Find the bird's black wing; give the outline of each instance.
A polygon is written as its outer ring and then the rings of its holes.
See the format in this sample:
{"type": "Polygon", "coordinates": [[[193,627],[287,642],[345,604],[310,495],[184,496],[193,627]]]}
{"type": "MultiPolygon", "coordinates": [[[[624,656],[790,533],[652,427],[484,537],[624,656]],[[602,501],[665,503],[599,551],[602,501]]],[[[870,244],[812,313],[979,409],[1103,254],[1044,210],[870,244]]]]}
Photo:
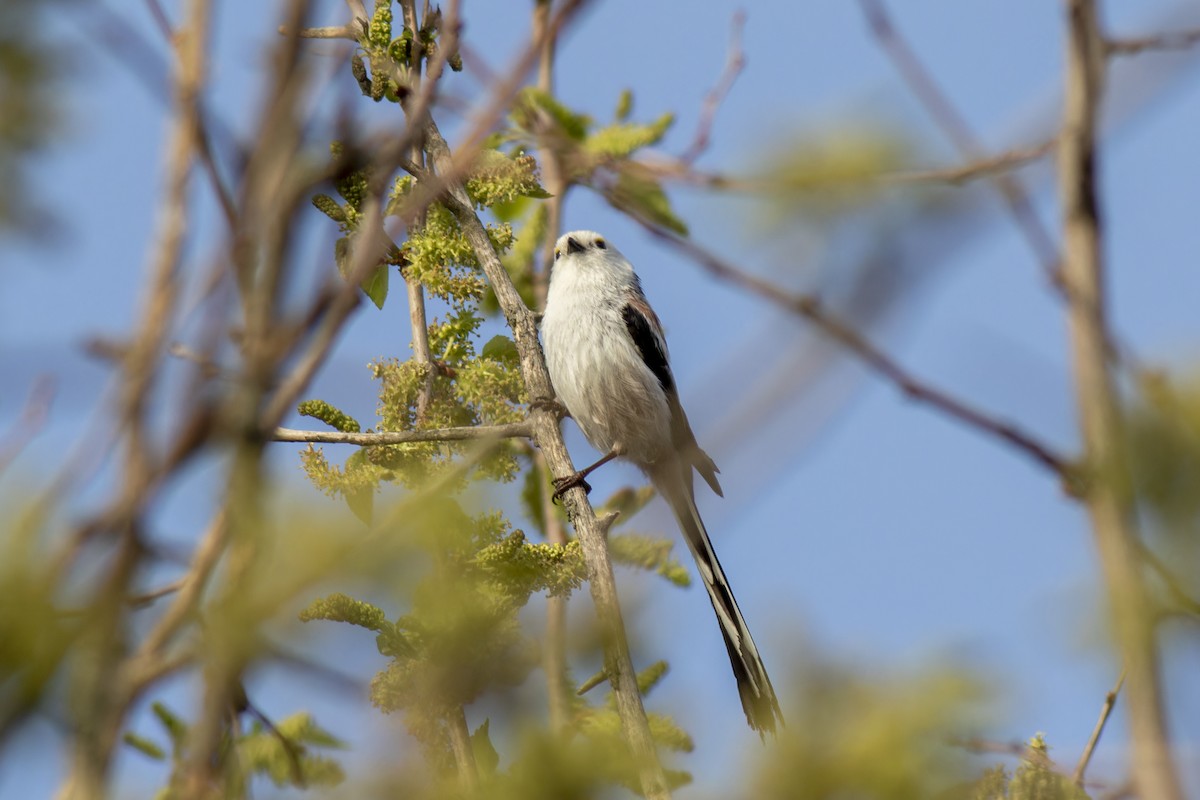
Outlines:
{"type": "Polygon", "coordinates": [[[691,485],[690,470],[694,467],[719,497],[723,494],[716,476],[719,471],[712,459],[699,447],[680,402],[668,360],[667,349],[660,322],[640,291],[633,291],[621,312],[628,331],[644,362],[658,380],[665,394],[671,413],[671,425],[672,441],[687,462],[687,485],[691,485]]]}

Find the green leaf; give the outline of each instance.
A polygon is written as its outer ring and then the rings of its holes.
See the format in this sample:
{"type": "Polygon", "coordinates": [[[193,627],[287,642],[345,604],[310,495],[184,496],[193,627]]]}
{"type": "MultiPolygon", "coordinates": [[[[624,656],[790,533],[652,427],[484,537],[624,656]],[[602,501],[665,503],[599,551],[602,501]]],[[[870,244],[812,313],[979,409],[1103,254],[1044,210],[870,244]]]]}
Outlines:
{"type": "Polygon", "coordinates": [[[622,564],[654,572],[678,586],[685,587],[690,585],[690,577],[686,569],[671,556],[673,545],[671,540],[654,538],[638,534],[626,534],[610,537],[609,546],[613,560],[622,564]]]}
{"type": "MultiPolygon", "coordinates": [[[[360,287],[377,308],[382,309],[388,293],[389,279],[388,270],[390,265],[384,261],[371,274],[360,283],[360,287]]],[[[348,277],[351,267],[351,260],[352,250],[349,236],[343,236],[335,242],[335,259],[339,272],[343,278],[348,277]]]]}
{"type": "Polygon", "coordinates": [[[173,752],[177,755],[181,753],[187,738],[189,726],[161,702],[155,701],[151,706],[151,711],[163,726],[172,742],[173,752]]]}
{"type": "Polygon", "coordinates": [[[481,357],[506,364],[515,365],[519,363],[519,355],[515,343],[507,336],[499,334],[490,339],[482,348],[481,357]]]}
{"type": "Polygon", "coordinates": [[[627,88],[621,92],[615,114],[616,120],[622,122],[628,119],[633,109],[633,94],[631,90],[627,88]]]}
{"type": "Polygon", "coordinates": [[[158,760],[166,760],[166,752],[157,744],[145,738],[131,732],[126,732],[123,736],[124,743],[153,759],[158,760]]]}
{"type": "Polygon", "coordinates": [[[537,530],[545,536],[547,527],[542,498],[544,483],[548,483],[548,476],[540,469],[536,468],[536,461],[529,470],[525,470],[523,483],[521,488],[520,499],[526,515],[533,523],[537,530]]]}
{"type": "Polygon", "coordinates": [[[376,268],[372,274],[362,282],[361,287],[367,296],[378,309],[382,309],[388,294],[389,284],[389,273],[390,265],[385,263],[376,268]]]}
{"type": "MultiPolygon", "coordinates": [[[[344,493],[344,497],[349,508],[365,525],[370,526],[373,519],[373,509],[375,485],[358,487],[348,487],[344,493]]],[[[360,449],[347,458],[344,466],[346,472],[368,464],[366,449],[360,449]]]]}
{"type": "Polygon", "coordinates": [[[471,736],[471,744],[478,770],[485,777],[494,775],[499,763],[499,755],[490,740],[489,731],[490,719],[486,719],[471,736]]]}
{"type": "Polygon", "coordinates": [[[631,169],[627,167],[621,170],[615,186],[606,192],[607,199],[615,207],[636,217],[668,229],[682,236],[688,235],[688,227],[672,210],[668,198],[658,182],[644,175],[637,174],[631,169]]]}
{"type": "Polygon", "coordinates": [[[645,147],[660,142],[675,118],[670,114],[665,114],[651,124],[619,123],[605,127],[588,136],[584,144],[587,151],[610,160],[620,160],[645,147]]]}
{"type": "Polygon", "coordinates": [[[585,115],[575,113],[563,105],[549,94],[539,89],[528,87],[519,94],[513,109],[512,116],[517,125],[528,130],[535,130],[539,127],[538,123],[539,111],[557,123],[563,134],[574,141],[584,141],[592,121],[585,115]]]}

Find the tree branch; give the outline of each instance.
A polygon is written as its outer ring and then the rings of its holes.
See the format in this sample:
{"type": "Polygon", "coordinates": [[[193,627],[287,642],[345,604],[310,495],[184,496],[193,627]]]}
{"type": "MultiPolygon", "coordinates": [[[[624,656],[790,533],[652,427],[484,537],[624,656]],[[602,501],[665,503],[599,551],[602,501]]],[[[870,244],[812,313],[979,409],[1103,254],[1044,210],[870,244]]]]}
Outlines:
{"type": "Polygon", "coordinates": [[[501,425],[477,426],[407,431],[396,431],[369,433],[359,433],[335,431],[310,431],[276,427],[272,439],[279,442],[302,442],[344,444],[363,446],[377,446],[424,442],[477,440],[482,439],[527,438],[532,437],[533,427],[529,420],[501,425]]]}
{"type": "MultiPolygon", "coordinates": [[[[951,141],[964,159],[975,163],[983,158],[983,150],[970,128],[911,47],[898,32],[881,0],[860,0],[860,4],[871,31],[903,79],[951,141]]],[[[1005,202],[1017,226],[1021,230],[1039,262],[1043,272],[1052,286],[1061,289],[1058,249],[1040,218],[1031,200],[1018,180],[1004,171],[990,173],[991,182],[1005,202]]]]}
{"type": "Polygon", "coordinates": [[[708,148],[717,111],[745,66],[746,60],[741,41],[747,15],[744,10],[739,10],[734,14],[731,24],[730,43],[725,65],[717,84],[705,95],[695,136],[687,151],[681,157],[681,161],[688,166],[692,165],[708,148]]]}
{"type": "MultiPolygon", "coordinates": [[[[591,592],[604,635],[605,658],[624,735],[636,766],[644,796],[658,800],[671,797],[650,731],[628,646],[606,539],[581,486],[568,491],[564,499],[583,549],[591,592]]],[[[446,173],[455,170],[455,160],[432,119],[426,121],[427,152],[445,187],[443,200],[455,215],[497,297],[500,307],[513,333],[529,398],[551,398],[554,393],[538,339],[535,316],[524,304],[493,247],[467,193],[459,182],[446,180],[446,173]]],[[[534,429],[534,441],[544,454],[553,474],[570,475],[575,471],[562,438],[557,415],[545,408],[534,408],[529,417],[534,429]]]]}
{"type": "Polygon", "coordinates": [[[1135,38],[1108,40],[1105,45],[1107,54],[1113,56],[1124,56],[1133,55],[1152,50],[1178,50],[1187,49],[1200,42],[1200,28],[1192,30],[1135,38]]]}
{"type": "Polygon", "coordinates": [[[1109,366],[1109,333],[1107,327],[1099,198],[1097,190],[1098,162],[1096,129],[1103,90],[1106,53],[1095,4],[1089,0],[1065,0],[1068,27],[1063,126],[1059,151],[1059,186],[1064,248],[1062,277],[1065,285],[1076,399],[1086,461],[1094,477],[1085,498],[1104,576],[1116,636],[1128,674],[1128,704],[1133,754],[1132,765],[1134,781],[1141,796],[1158,800],[1183,800],[1182,789],[1172,763],[1164,713],[1154,623],[1141,573],[1135,505],[1124,451],[1121,412],[1109,366]]]}
{"type": "Polygon", "coordinates": [[[912,375],[897,362],[877,347],[851,325],[828,311],[816,296],[809,294],[792,294],[725,261],[698,244],[643,220],[642,226],[656,237],[668,243],[715,275],[790,312],[805,318],[825,334],[852,352],[870,369],[895,385],[909,398],[931,406],[974,429],[996,437],[1022,452],[1057,475],[1068,492],[1076,491],[1076,471],[1071,461],[1014,424],[992,417],[944,391],[931,386],[912,375]]]}
{"type": "Polygon", "coordinates": [[[1073,774],[1072,779],[1075,784],[1082,788],[1084,784],[1084,775],[1103,731],[1115,705],[1117,698],[1126,678],[1126,670],[1122,669],[1117,681],[1113,688],[1107,693],[1097,722],[1091,734],[1073,774]]]}

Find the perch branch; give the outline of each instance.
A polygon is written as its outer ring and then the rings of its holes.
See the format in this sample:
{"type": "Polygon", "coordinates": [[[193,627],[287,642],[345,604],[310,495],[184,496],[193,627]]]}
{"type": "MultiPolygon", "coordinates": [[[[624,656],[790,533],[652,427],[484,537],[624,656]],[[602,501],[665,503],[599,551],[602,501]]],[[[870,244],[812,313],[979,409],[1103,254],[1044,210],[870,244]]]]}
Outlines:
{"type": "MultiPolygon", "coordinates": [[[[671,796],[654,744],[638,687],[625,631],[606,539],[583,489],[577,486],[563,497],[583,548],[592,596],[604,634],[605,660],[608,668],[621,725],[637,769],[644,796],[658,800],[671,796]]],[[[433,120],[426,121],[425,139],[431,162],[444,183],[444,203],[454,213],[496,295],[499,305],[512,331],[528,396],[532,398],[553,397],[553,390],[537,336],[535,315],[526,307],[492,245],[466,191],[459,182],[447,180],[446,173],[455,169],[455,160],[433,120]]],[[[536,445],[542,450],[553,474],[568,475],[575,471],[562,438],[557,415],[544,408],[534,408],[530,417],[536,445]]]]}

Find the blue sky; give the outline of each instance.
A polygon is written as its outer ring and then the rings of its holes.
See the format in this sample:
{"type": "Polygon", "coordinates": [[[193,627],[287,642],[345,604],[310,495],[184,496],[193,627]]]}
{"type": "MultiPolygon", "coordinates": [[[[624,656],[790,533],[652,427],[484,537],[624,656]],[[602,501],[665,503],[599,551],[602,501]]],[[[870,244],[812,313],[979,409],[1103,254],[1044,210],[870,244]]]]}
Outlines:
{"type": "MultiPolygon", "coordinates": [[[[603,203],[579,191],[568,202],[564,227],[600,230],[631,257],[666,328],[680,389],[700,441],[721,465],[726,497],[701,496],[700,507],[786,707],[788,663],[814,654],[884,673],[952,662],[976,668],[993,681],[999,709],[995,738],[1020,740],[1044,730],[1064,763],[1076,759],[1118,670],[1099,633],[1097,567],[1084,516],[1048,475],[1018,452],[911,402],[846,359],[815,384],[799,373],[750,431],[737,423],[748,389],[789,370],[819,341],[810,329],[715,281],[661,247],[603,203]]],[[[59,213],[60,226],[48,246],[6,240],[0,250],[0,420],[14,419],[36,374],[56,374],[60,388],[49,425],[22,460],[24,476],[51,470],[84,429],[106,373],[79,352],[85,337],[128,331],[136,307],[161,180],[164,107],[100,47],[84,43],[87,13],[53,26],[70,46],[69,125],[36,167],[42,197],[59,213]]],[[[1062,308],[1046,288],[1028,248],[996,203],[945,256],[932,249],[927,277],[874,337],[912,372],[1022,426],[1065,451],[1076,444],[1062,308]]],[[[1105,151],[1103,183],[1114,316],[1120,335],[1145,361],[1189,368],[1200,340],[1197,203],[1200,87],[1187,63],[1156,62],[1176,79],[1160,88],[1143,79],[1123,83],[1133,63],[1117,63],[1114,107],[1134,109],[1114,120],[1105,151]]],[[[725,170],[755,167],[772,147],[847,120],[904,126],[933,158],[956,162],[869,35],[855,2],[765,0],[747,8],[745,69],[721,110],[702,167],[725,170]]],[[[897,22],[982,140],[998,150],[1037,141],[1053,125],[1062,59],[1060,5],[1032,0],[891,3],[897,22]]],[[[608,120],[623,88],[634,87],[638,120],[672,110],[679,118],[662,149],[679,154],[691,141],[702,99],[721,71],[735,3],[707,0],[679,8],[623,1],[596,3],[563,40],[557,88],[564,103],[608,120]]],[[[674,671],[654,697],[696,736],[697,751],[682,764],[698,776],[693,796],[720,796],[741,756],[759,746],[744,722],[716,624],[703,593],[623,573],[628,615],[653,649],[641,661],[668,658],[674,671]]],[[[671,196],[698,241],[746,267],[790,281],[829,277],[830,263],[772,241],[748,204],[681,189],[671,196]]],[[[261,49],[274,27],[271,4],[218,4],[210,106],[234,131],[245,131],[253,118],[263,75],[261,49]]],[[[407,352],[406,323],[398,303],[379,313],[367,307],[352,323],[312,392],[368,419],[375,404],[366,361],[407,352]]],[[[1193,640],[1169,651],[1170,712],[1195,792],[1200,790],[1200,687],[1193,678],[1200,651],[1193,640]]],[[[494,68],[502,68],[526,39],[524,4],[466,1],[466,40],[494,68]]],[[[34,797],[52,792],[60,764],[46,752],[52,734],[42,724],[0,762],[0,795],[34,797]]],[[[318,720],[361,746],[390,725],[365,706],[339,697],[314,700],[318,720]]],[[[200,529],[217,472],[192,476],[160,510],[182,534],[200,529]]],[[[1168,16],[1180,3],[1110,4],[1109,29],[1130,35],[1198,23],[1168,16]]],[[[281,716],[308,705],[316,692],[266,681],[250,689],[262,707],[281,716]]],[[[1120,706],[1094,769],[1099,775],[1120,776],[1125,749],[1120,706]]],[[[632,467],[614,466],[595,474],[596,498],[637,477],[632,467]]],[[[141,3],[113,3],[114,9],[163,50],[141,3]]],[[[1056,227],[1048,170],[1029,174],[1045,222],[1056,227]]],[[[281,481],[304,488],[292,447],[280,446],[275,462],[281,481]]],[[[157,776],[134,756],[121,765],[121,785],[134,788],[157,776]]],[[[208,223],[191,247],[199,258],[212,251],[220,235],[206,198],[208,223]]],[[[666,509],[657,505],[635,523],[675,534],[666,509]]],[[[594,457],[570,422],[567,441],[579,464],[594,457]]],[[[370,641],[359,641],[364,677],[372,670],[370,641]]],[[[326,21],[339,22],[344,5],[329,2],[326,21]]],[[[469,96],[479,85],[459,76],[457,90],[469,96]]],[[[314,213],[315,243],[330,233],[314,213]]]]}

